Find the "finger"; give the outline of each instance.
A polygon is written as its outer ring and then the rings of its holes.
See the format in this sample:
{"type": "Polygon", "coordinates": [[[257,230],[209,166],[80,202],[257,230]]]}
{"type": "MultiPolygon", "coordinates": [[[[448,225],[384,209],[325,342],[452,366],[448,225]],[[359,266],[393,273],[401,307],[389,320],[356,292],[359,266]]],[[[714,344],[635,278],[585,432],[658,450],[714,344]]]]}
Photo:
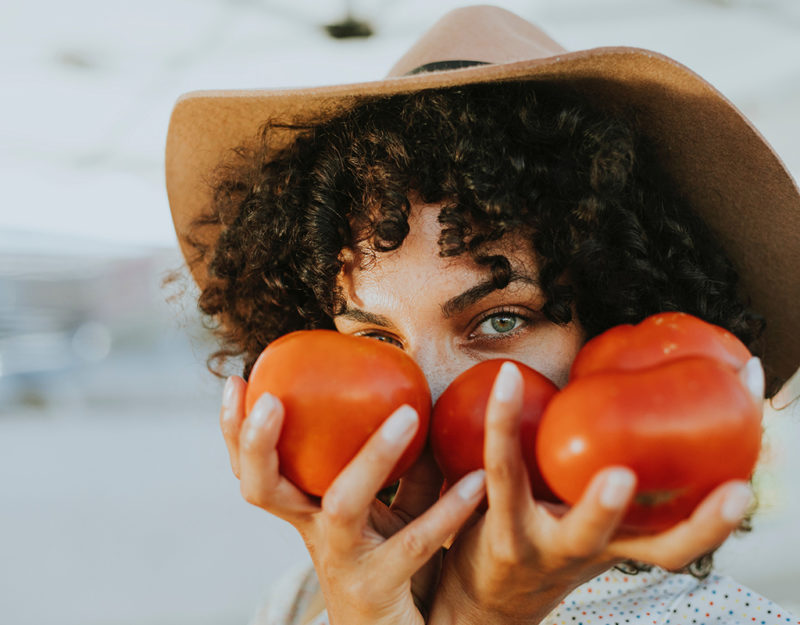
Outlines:
{"type": "Polygon", "coordinates": [[[240,475],[239,466],[239,438],[241,427],[245,417],[244,412],[244,398],[247,385],[243,379],[237,376],[232,376],[227,379],[223,394],[223,399],[220,414],[220,426],[228,451],[232,470],[237,479],[240,475]]]}
{"type": "Polygon", "coordinates": [[[428,446],[425,451],[409,470],[401,479],[399,487],[391,506],[392,510],[407,522],[419,516],[437,501],[441,490],[442,475],[428,446]]]}
{"type": "Polygon", "coordinates": [[[241,428],[239,443],[239,452],[241,490],[243,497],[250,503],[268,511],[295,524],[306,519],[312,514],[319,511],[319,506],[309,497],[279,473],[279,458],[276,446],[279,438],[284,415],[282,403],[272,395],[265,393],[257,401],[241,428]]]}
{"type": "Polygon", "coordinates": [[[490,509],[500,521],[512,524],[515,519],[522,518],[519,514],[521,502],[531,501],[530,487],[520,442],[520,414],[522,406],[522,377],[518,368],[512,362],[505,362],[501,367],[492,389],[487,407],[484,449],[484,465],[486,469],[487,495],[490,509]]]}
{"type": "Polygon", "coordinates": [[[453,534],[457,532],[474,511],[483,498],[485,492],[486,478],[484,470],[477,470],[466,475],[450,489],[428,510],[390,538],[378,549],[377,556],[383,564],[383,570],[388,579],[388,584],[398,584],[407,580],[434,555],[453,534]]]}
{"type": "Polygon", "coordinates": [[[749,391],[755,402],[761,407],[764,401],[765,383],[765,374],[760,359],[754,356],[748,360],[738,373],[740,379],[749,391]]]}
{"type": "Polygon", "coordinates": [[[344,550],[350,549],[355,541],[359,540],[373,500],[407,447],[419,426],[419,419],[415,410],[407,405],[403,405],[394,412],[369,439],[358,453],[336,478],[322,498],[322,508],[329,523],[330,546],[344,550]]]}
{"type": "Polygon", "coordinates": [[[696,508],[690,518],[655,536],[622,538],[613,541],[610,546],[611,553],[618,557],[648,562],[669,570],[676,570],[681,568],[720,545],[739,524],[752,504],[753,496],[749,486],[745,482],[731,481],[717,488],[696,508]]]}
{"type": "Polygon", "coordinates": [[[603,551],[622,519],[634,493],[636,482],[636,475],[627,467],[610,467],[598,473],[592,480],[578,503],[567,512],[556,526],[557,538],[554,543],[562,546],[562,554],[570,558],[584,558],[592,556],[603,551]]]}

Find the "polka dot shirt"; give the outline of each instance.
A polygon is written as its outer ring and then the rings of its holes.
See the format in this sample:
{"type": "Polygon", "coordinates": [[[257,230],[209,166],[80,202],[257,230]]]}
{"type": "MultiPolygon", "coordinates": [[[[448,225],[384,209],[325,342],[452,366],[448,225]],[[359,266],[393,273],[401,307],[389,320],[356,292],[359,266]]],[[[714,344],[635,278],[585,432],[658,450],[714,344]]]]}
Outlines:
{"type": "Polygon", "coordinates": [[[720,624],[765,625],[800,625],[800,621],[772,602],[727,577],[712,574],[706,580],[698,580],[692,576],[671,574],[655,568],[652,572],[629,576],[614,569],[579,587],[563,600],[544,622],[547,625],[712,625],[720,624]]]}
{"type": "MultiPolygon", "coordinates": [[[[541,625],[719,625],[800,625],[800,620],[772,602],[727,577],[716,575],[700,580],[688,575],[671,574],[655,568],[652,572],[629,575],[613,569],[577,588],[543,621],[541,625]]],[[[329,625],[324,612],[312,621],[312,625],[329,625]]]]}

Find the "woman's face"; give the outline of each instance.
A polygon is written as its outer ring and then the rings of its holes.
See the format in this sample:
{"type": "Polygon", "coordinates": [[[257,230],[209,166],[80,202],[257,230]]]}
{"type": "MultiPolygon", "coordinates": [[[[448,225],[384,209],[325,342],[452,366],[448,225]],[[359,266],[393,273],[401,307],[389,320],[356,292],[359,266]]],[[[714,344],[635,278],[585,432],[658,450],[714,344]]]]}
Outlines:
{"type": "Polygon", "coordinates": [[[412,203],[408,236],[398,250],[367,255],[348,251],[338,281],[346,300],[346,311],[335,318],[335,326],[341,333],[372,337],[397,344],[416,361],[427,377],[434,401],[456,376],[478,362],[494,358],[510,358],[524,363],[548,377],[560,387],[566,383],[570,366],[583,341],[583,332],[574,322],[563,326],[548,321],[540,311],[544,301],[537,283],[537,267],[529,243],[520,237],[508,236],[494,245],[489,251],[506,256],[511,264],[512,280],[503,290],[492,289],[490,269],[478,265],[466,254],[451,258],[440,258],[438,240],[441,227],[437,220],[440,206],[412,203]]]}

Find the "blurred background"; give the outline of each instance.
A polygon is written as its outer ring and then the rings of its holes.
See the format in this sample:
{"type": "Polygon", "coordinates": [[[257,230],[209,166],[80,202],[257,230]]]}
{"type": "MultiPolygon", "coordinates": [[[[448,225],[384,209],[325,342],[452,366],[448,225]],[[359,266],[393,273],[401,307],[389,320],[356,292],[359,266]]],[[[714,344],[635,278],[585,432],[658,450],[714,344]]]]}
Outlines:
{"type": "MultiPolygon", "coordinates": [[[[216,424],[222,383],[204,369],[212,346],[195,311],[190,284],[185,279],[163,287],[164,278],[180,266],[163,183],[163,150],[170,109],[180,93],[194,89],[305,86],[379,79],[414,40],[441,15],[464,2],[358,0],[71,0],[5,0],[0,7],[0,186],[2,197],[0,215],[0,622],[10,625],[216,624],[246,622],[267,586],[305,557],[302,544],[287,525],[242,502],[216,424]]],[[[797,0],[530,0],[496,2],[542,25],[568,49],[624,44],[662,51],[704,75],[752,119],[797,177],[800,173],[800,5],[797,0]]],[[[766,416],[768,449],[756,480],[762,505],[752,534],[728,542],[718,558],[720,570],[800,613],[800,454],[800,411],[796,406],[766,416]]]]}

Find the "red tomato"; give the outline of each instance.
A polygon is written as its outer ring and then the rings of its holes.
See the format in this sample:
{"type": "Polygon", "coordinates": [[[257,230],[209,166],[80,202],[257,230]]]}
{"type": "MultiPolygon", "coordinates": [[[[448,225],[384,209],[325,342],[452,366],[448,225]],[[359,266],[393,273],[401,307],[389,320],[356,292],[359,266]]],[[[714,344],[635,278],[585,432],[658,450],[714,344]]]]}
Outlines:
{"type": "MultiPolygon", "coordinates": [[[[447,483],[452,484],[466,474],[484,466],[483,455],[486,409],[493,384],[501,366],[506,360],[494,359],[481,362],[460,374],[448,387],[435,404],[431,421],[431,444],[434,455],[445,477],[447,483]]],[[[521,445],[533,492],[535,498],[553,501],[557,499],[542,478],[535,458],[535,445],[537,428],[544,408],[558,390],[549,379],[526,365],[516,362],[523,378],[523,411],[521,425],[521,445]]]]}
{"type": "Polygon", "coordinates": [[[292,332],[271,343],[258,358],[249,378],[244,407],[248,415],[256,400],[266,391],[280,398],[285,408],[285,417],[278,446],[281,473],[307,493],[320,497],[368,439],[394,410],[404,404],[409,404],[418,412],[420,424],[416,435],[388,478],[386,484],[392,483],[410,467],[422,451],[426,440],[430,415],[431,400],[426,378],[413,359],[396,347],[373,339],[350,336],[327,330],[292,332]]]}
{"type": "Polygon", "coordinates": [[[573,362],[570,377],[574,379],[599,371],[622,370],[636,370],[690,356],[702,356],[721,361],[738,370],[751,358],[750,352],[733,334],[722,328],[685,313],[677,312],[666,312],[651,316],[635,326],[627,324],[612,328],[586,343],[573,362]]]}
{"type": "Polygon", "coordinates": [[[700,501],[721,483],[733,479],[749,480],[758,457],[761,438],[761,408],[738,377],[737,370],[749,357],[749,352],[733,336],[690,316],[670,313],[652,317],[637,326],[617,327],[587,343],[588,355],[579,354],[572,372],[577,374],[548,406],[540,424],[537,442],[537,454],[542,473],[554,492],[569,504],[577,503],[593,474],[605,467],[619,464],[631,468],[638,477],[636,494],[623,522],[625,528],[642,531],[661,531],[688,517],[700,501]],[[632,347],[630,355],[623,347],[626,343],[632,347]]]}

